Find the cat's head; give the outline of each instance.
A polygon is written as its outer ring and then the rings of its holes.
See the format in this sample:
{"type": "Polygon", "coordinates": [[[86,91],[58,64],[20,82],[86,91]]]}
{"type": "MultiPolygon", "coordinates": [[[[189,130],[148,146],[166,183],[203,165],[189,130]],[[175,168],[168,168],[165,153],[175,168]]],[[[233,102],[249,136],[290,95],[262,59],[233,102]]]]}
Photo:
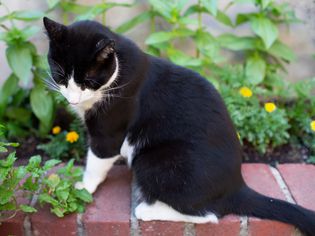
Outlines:
{"type": "Polygon", "coordinates": [[[92,21],[81,21],[68,26],[63,25],[56,22],[45,17],[43,20],[47,33],[50,42],[49,47],[48,60],[51,71],[51,80],[47,82],[52,88],[60,91],[63,96],[67,99],[69,103],[75,106],[86,103],[92,104],[102,98],[103,90],[111,86],[113,82],[117,79],[119,65],[115,47],[115,36],[107,28],[96,22],[92,21]]]}

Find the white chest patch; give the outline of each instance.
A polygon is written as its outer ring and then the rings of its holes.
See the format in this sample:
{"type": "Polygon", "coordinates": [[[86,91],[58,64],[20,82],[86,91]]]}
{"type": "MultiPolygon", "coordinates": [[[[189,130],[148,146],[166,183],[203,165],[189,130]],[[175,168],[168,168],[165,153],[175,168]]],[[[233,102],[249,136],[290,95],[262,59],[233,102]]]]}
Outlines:
{"type": "Polygon", "coordinates": [[[120,155],[127,159],[127,163],[129,167],[131,167],[132,161],[134,157],[135,146],[131,145],[130,144],[128,140],[128,136],[126,136],[120,150],[120,155]]]}

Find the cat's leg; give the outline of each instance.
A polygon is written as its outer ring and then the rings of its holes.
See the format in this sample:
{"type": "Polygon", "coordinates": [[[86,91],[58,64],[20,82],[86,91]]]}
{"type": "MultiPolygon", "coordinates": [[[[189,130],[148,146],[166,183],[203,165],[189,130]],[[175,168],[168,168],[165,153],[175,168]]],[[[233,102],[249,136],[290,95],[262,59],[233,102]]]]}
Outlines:
{"type": "Polygon", "coordinates": [[[117,155],[113,157],[109,158],[100,158],[96,156],[90,148],[89,148],[87,156],[87,162],[82,182],[78,182],[75,187],[79,189],[85,188],[88,192],[93,193],[96,189],[99,184],[104,181],[107,175],[107,174],[113,165],[116,160],[121,156],[117,155]]]}
{"type": "Polygon", "coordinates": [[[218,223],[218,219],[216,215],[210,212],[204,216],[195,216],[183,214],[177,211],[168,205],[160,201],[156,201],[156,202],[150,205],[145,202],[140,203],[136,208],[135,211],[136,218],[145,221],[159,220],[172,221],[180,222],[203,223],[218,223]]]}

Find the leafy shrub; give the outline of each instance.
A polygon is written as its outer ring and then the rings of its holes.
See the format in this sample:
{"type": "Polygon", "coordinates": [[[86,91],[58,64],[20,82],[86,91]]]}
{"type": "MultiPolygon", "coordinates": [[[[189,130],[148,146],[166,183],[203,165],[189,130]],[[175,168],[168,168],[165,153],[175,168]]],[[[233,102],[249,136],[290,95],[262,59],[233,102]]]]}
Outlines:
{"type": "Polygon", "coordinates": [[[0,221],[14,216],[19,211],[23,211],[28,213],[32,213],[38,211],[34,208],[34,204],[31,200],[34,195],[38,195],[39,201],[41,204],[45,203],[50,205],[52,213],[56,214],[59,218],[68,213],[75,212],[83,212],[85,204],[92,201],[92,196],[85,190],[78,190],[74,188],[74,183],[82,179],[82,170],[73,166],[73,159],[64,167],[58,169],[57,173],[47,176],[47,172],[52,170],[51,169],[57,164],[61,162],[57,160],[49,160],[41,167],[41,156],[34,156],[30,158],[29,163],[25,166],[13,167],[16,160],[15,152],[13,152],[8,155],[6,159],[0,160],[0,221]],[[28,200],[29,204],[22,204],[18,203],[21,198],[28,200]]]}

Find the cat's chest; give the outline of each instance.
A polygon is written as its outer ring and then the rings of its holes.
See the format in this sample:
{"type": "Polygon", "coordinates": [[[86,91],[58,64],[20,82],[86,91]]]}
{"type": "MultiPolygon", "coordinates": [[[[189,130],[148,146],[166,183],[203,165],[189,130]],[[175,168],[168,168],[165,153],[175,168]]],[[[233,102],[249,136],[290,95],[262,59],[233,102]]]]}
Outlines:
{"type": "Polygon", "coordinates": [[[128,141],[128,137],[126,136],[120,150],[120,155],[126,159],[127,161],[128,166],[130,167],[132,163],[133,158],[134,158],[136,146],[129,143],[131,142],[128,141]]]}

